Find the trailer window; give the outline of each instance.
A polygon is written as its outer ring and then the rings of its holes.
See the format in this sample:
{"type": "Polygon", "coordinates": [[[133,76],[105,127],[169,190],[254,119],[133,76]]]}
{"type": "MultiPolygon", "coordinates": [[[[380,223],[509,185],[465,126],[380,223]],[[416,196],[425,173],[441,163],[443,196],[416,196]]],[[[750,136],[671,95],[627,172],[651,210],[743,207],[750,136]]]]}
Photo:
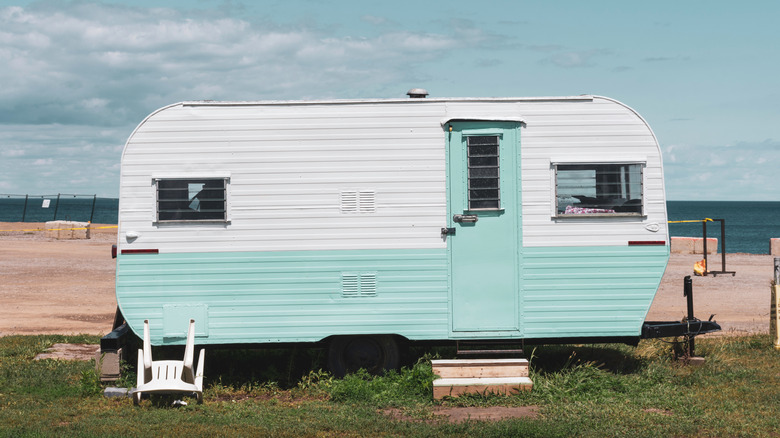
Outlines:
{"type": "Polygon", "coordinates": [[[499,137],[491,134],[491,136],[467,136],[468,195],[468,210],[494,210],[500,208],[499,137]]]}
{"type": "Polygon", "coordinates": [[[642,215],[642,171],[643,165],[639,163],[607,164],[581,164],[554,164],[556,187],[556,213],[558,217],[608,215],[642,215]]]}
{"type": "Polygon", "coordinates": [[[157,215],[158,221],[226,221],[226,194],[227,178],[203,178],[199,179],[156,179],[157,199],[157,215]]]}

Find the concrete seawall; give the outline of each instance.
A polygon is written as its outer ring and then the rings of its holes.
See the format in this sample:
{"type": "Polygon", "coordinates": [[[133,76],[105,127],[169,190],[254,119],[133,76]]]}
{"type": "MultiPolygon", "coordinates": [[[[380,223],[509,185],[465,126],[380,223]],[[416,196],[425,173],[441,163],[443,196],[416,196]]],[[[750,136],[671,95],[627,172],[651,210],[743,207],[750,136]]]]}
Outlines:
{"type": "Polygon", "coordinates": [[[45,223],[46,233],[47,237],[61,240],[84,239],[90,239],[90,222],[84,222],[64,221],[58,220],[56,221],[50,221],[45,223]]]}
{"type": "MultiPolygon", "coordinates": [[[[704,254],[704,238],[688,237],[671,237],[671,253],[680,254],[704,254]]],[[[718,247],[718,238],[707,238],[707,254],[716,254],[718,247]]],[[[777,243],[780,247],[780,242],[777,243]]]]}
{"type": "MultiPolygon", "coordinates": [[[[671,253],[678,254],[703,254],[703,238],[697,237],[671,237],[671,253]]],[[[771,238],[769,242],[769,248],[768,255],[780,256],[780,238],[771,238]]],[[[707,254],[716,254],[718,247],[718,238],[707,238],[707,254]]]]}
{"type": "Polygon", "coordinates": [[[769,254],[771,255],[780,256],[780,238],[772,238],[770,239],[769,250],[769,254]]]}

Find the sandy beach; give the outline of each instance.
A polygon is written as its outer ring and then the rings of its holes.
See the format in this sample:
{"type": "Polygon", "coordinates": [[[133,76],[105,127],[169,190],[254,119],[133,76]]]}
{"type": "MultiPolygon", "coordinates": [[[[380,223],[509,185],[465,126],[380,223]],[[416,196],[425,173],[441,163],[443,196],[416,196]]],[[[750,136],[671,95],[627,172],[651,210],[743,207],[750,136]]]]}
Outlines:
{"type": "MultiPolygon", "coordinates": [[[[15,334],[105,334],[111,330],[116,306],[114,292],[115,262],[111,257],[111,247],[116,241],[116,229],[93,224],[90,240],[58,240],[47,238],[43,231],[4,231],[9,230],[30,230],[43,228],[43,224],[31,223],[0,223],[0,336],[15,334]]],[[[736,271],[736,276],[724,275],[693,278],[696,317],[706,320],[712,313],[724,329],[723,334],[767,332],[769,326],[770,284],[773,273],[773,255],[727,254],[727,270],[736,271]]],[[[702,256],[673,254],[668,265],[658,293],[647,316],[647,320],[681,320],[686,314],[686,301],[683,295],[683,277],[692,274],[694,264],[702,256]]],[[[720,255],[710,257],[710,269],[720,270],[720,255]]]]}
{"type": "Polygon", "coordinates": [[[104,334],[111,331],[116,305],[114,292],[115,278],[115,260],[111,258],[111,247],[116,241],[116,228],[97,228],[105,225],[93,224],[90,240],[59,240],[48,238],[43,231],[2,231],[7,230],[30,230],[44,228],[42,223],[0,223],[0,336],[15,334],[104,334]]]}

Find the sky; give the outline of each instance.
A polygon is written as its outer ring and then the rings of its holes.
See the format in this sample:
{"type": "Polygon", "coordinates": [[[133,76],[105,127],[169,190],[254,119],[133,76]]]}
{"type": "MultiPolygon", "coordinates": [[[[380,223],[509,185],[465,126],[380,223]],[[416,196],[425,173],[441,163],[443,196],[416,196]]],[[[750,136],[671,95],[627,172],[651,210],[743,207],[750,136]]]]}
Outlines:
{"type": "Polygon", "coordinates": [[[118,197],[120,157],[124,144],[137,125],[154,110],[179,101],[360,98],[403,98],[409,88],[426,88],[432,97],[503,97],[597,95],[615,98],[639,112],[651,126],[661,144],[668,200],[739,200],[780,201],[780,25],[780,1],[670,1],[636,2],[614,1],[370,1],[366,0],[192,1],[0,1],[0,194],[48,195],[62,193],[118,197]]]}

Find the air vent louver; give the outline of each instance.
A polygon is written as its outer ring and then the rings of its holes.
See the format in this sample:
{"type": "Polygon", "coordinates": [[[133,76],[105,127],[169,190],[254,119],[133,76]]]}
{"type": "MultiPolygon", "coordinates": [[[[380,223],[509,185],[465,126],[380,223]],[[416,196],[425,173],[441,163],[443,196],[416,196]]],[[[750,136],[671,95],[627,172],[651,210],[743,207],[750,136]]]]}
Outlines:
{"type": "Polygon", "coordinates": [[[377,282],[376,273],[342,273],[342,297],[347,298],[366,297],[377,296],[377,282]]]}

